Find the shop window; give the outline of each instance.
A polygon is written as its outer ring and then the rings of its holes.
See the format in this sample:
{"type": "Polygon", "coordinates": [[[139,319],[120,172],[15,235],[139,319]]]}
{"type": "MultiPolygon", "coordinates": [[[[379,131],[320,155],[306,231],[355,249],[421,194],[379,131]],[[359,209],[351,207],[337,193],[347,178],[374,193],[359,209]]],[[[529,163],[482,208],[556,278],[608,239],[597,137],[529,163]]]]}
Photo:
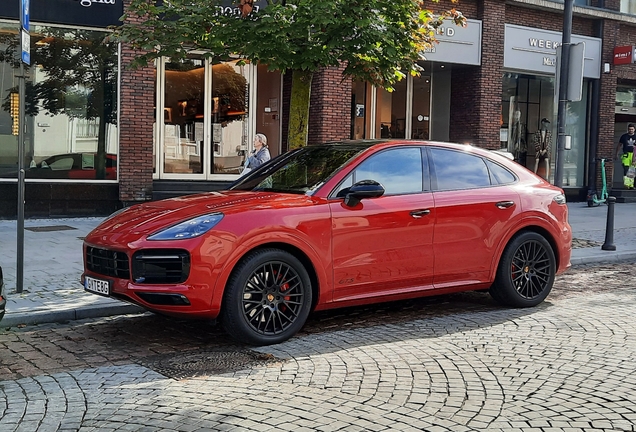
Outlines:
{"type": "MultiPolygon", "coordinates": [[[[37,178],[115,180],[117,172],[108,168],[108,161],[117,158],[118,148],[118,132],[117,127],[118,67],[117,46],[116,42],[104,42],[107,32],[57,27],[31,26],[31,66],[26,66],[26,113],[25,156],[26,178],[37,178]],[[94,159],[94,167],[83,169],[82,154],[90,154],[94,159]]],[[[0,25],[0,54],[11,54],[11,57],[0,56],[0,177],[17,178],[18,154],[17,130],[19,102],[18,83],[19,65],[13,61],[13,53],[20,49],[14,26],[0,25]]]]}
{"type": "Polygon", "coordinates": [[[620,87],[617,87],[615,105],[618,107],[636,107],[636,88],[618,86],[620,87]]]}
{"type": "Polygon", "coordinates": [[[429,75],[421,75],[413,78],[412,106],[411,139],[429,139],[430,121],[431,114],[430,110],[431,78],[429,75]]]}
{"type": "MultiPolygon", "coordinates": [[[[554,110],[554,77],[524,75],[508,72],[503,74],[503,94],[500,138],[502,148],[512,153],[516,161],[533,171],[542,167],[537,167],[534,143],[544,117],[550,121],[549,129],[552,137],[548,181],[553,182],[555,156],[557,145],[557,119],[554,110]]],[[[585,171],[585,154],[587,142],[587,87],[584,82],[582,101],[568,103],[566,118],[566,134],[572,136],[572,148],[564,152],[563,186],[583,187],[585,171]]]]}
{"type": "Polygon", "coordinates": [[[379,88],[377,89],[376,112],[376,125],[375,138],[405,138],[406,116],[406,86],[407,80],[403,79],[395,84],[392,92],[379,88]]]}
{"type": "Polygon", "coordinates": [[[350,139],[360,139],[369,138],[370,115],[371,109],[368,102],[370,100],[371,84],[359,81],[354,81],[352,85],[351,110],[351,115],[352,119],[351,124],[350,139]]]}
{"type": "Polygon", "coordinates": [[[180,61],[167,62],[165,66],[165,87],[163,112],[164,128],[163,135],[164,173],[202,173],[203,168],[201,162],[203,135],[203,109],[205,76],[204,71],[204,59],[200,56],[192,55],[188,58],[180,61]]]}
{"type": "Polygon", "coordinates": [[[620,7],[620,12],[628,14],[636,15],[636,0],[621,0],[620,7]]]}

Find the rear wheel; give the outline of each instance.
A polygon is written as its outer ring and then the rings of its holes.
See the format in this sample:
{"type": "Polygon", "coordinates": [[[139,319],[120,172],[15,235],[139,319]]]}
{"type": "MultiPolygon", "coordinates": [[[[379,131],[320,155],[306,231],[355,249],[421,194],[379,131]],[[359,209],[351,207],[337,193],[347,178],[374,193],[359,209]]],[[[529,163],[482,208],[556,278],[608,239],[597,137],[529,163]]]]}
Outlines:
{"type": "Polygon", "coordinates": [[[514,307],[529,307],[536,306],[544,300],[552,289],[556,273],[556,259],[551,246],[543,236],[534,232],[523,232],[512,239],[503,252],[498,268],[495,281],[490,289],[490,293],[495,300],[503,304],[514,307]]]}
{"type": "Polygon", "coordinates": [[[224,329],[233,337],[239,341],[254,345],[265,345],[283,342],[297,333],[304,324],[310,311],[312,296],[311,283],[307,271],[299,260],[287,252],[276,249],[265,249],[251,252],[238,264],[229,280],[225,291],[221,317],[224,329]]]}

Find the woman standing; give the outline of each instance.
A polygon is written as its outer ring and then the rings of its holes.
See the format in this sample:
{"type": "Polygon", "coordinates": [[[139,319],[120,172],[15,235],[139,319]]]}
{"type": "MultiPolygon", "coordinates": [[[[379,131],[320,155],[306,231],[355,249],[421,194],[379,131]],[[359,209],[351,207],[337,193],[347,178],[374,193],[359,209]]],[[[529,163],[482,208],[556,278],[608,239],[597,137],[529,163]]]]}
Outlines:
{"type": "Polygon", "coordinates": [[[263,134],[259,133],[255,135],[254,142],[254,149],[247,159],[245,166],[250,168],[250,170],[256,169],[264,163],[270,160],[271,156],[267,147],[267,137],[263,134]]]}

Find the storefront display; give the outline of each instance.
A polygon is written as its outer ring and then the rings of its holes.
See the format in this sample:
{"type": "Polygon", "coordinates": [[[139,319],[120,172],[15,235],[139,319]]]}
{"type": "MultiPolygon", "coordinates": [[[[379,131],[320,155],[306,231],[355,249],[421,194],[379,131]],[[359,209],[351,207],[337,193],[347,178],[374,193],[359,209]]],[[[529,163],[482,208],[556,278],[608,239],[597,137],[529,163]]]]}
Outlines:
{"type": "MultiPolygon", "coordinates": [[[[119,69],[117,44],[105,41],[106,32],[102,31],[53,26],[31,25],[31,66],[26,68],[26,107],[25,162],[27,179],[56,179],[115,180],[118,146],[118,79],[119,69]],[[68,163],[46,163],[52,156],[72,155],[65,159],[68,163]]],[[[17,90],[19,66],[15,60],[18,42],[15,30],[10,24],[0,24],[0,94],[7,95],[1,100],[0,119],[0,178],[17,178],[18,154],[17,128],[18,120],[17,90]]]]}

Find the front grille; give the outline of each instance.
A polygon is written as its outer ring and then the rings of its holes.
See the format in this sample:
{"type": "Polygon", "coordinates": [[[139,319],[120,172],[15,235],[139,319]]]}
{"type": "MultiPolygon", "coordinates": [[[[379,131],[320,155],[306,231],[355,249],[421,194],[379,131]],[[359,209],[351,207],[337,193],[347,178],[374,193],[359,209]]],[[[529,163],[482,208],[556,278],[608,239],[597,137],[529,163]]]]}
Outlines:
{"type": "Polygon", "coordinates": [[[123,279],[130,279],[130,272],[128,256],[124,253],[115,251],[88,246],[86,249],[86,268],[90,271],[101,275],[123,279]]]}
{"type": "Polygon", "coordinates": [[[190,255],[186,250],[176,249],[149,249],[136,252],[133,256],[132,261],[133,281],[138,284],[175,284],[184,282],[189,277],[190,265],[190,255]]]}

